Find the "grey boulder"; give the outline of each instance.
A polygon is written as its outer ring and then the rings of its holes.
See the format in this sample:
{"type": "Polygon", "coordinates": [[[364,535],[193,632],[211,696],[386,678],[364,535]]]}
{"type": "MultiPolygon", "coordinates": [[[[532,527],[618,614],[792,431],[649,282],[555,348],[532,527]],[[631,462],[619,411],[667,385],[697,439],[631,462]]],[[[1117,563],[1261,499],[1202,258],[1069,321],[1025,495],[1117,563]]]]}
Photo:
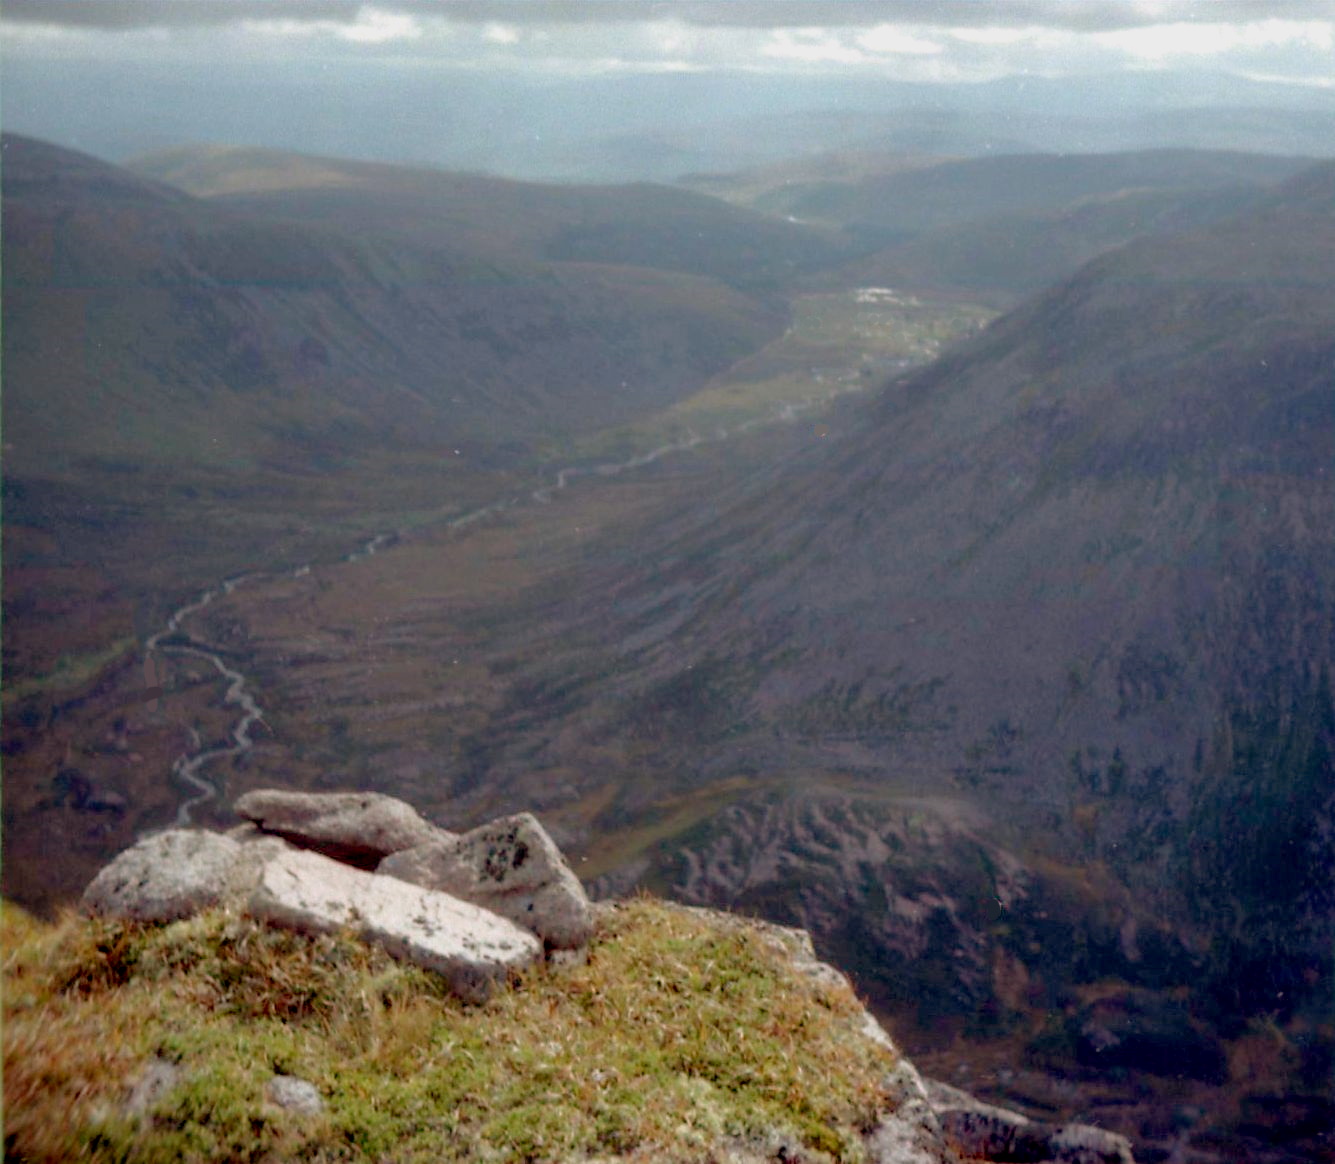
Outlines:
{"type": "Polygon", "coordinates": [[[298,846],[368,870],[374,868],[384,857],[399,850],[417,847],[446,834],[425,820],[406,802],[377,793],[309,793],[261,788],[244,794],[234,803],[234,810],[266,833],[275,834],[298,846]]]}
{"type": "Polygon", "coordinates": [[[965,1158],[994,1161],[1019,1160],[1049,1161],[1055,1164],[1134,1164],[1130,1142],[1123,1136],[1088,1125],[1079,1124],[1053,1125],[1031,1120],[1021,1114],[986,1103],[955,1087],[930,1079],[926,1084],[926,1093],[939,1121],[945,1140],[965,1158]]]}
{"type": "Polygon", "coordinates": [[[470,1001],[485,1000],[494,985],[541,958],[542,946],[532,935],[499,916],[451,896],[350,867],[308,850],[293,850],[269,859],[249,900],[247,911],[259,920],[304,933],[328,933],[351,928],[365,940],[376,942],[394,956],[440,974],[457,994],[470,1001]]]}
{"type": "Polygon", "coordinates": [[[235,840],[218,834],[199,830],[172,829],[143,838],[104,867],[84,891],[82,904],[89,912],[115,918],[152,922],[166,922],[181,919],[244,894],[258,878],[258,867],[235,840]]]}
{"type": "Polygon", "coordinates": [[[593,911],[583,887],[548,834],[532,814],[523,813],[498,819],[457,837],[439,838],[427,844],[392,855],[382,862],[377,872],[414,884],[448,893],[496,913],[537,934],[550,948],[575,949],[587,943],[594,929],[593,911]]]}

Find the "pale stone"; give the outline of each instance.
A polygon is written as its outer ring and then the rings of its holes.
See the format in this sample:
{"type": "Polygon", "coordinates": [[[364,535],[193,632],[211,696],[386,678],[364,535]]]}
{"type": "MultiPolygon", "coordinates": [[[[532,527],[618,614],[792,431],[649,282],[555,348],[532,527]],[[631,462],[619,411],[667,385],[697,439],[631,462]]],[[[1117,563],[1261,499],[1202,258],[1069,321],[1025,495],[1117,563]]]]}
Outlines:
{"type": "Polygon", "coordinates": [[[265,1097],[269,1102],[284,1109],[302,1114],[318,1114],[324,1110],[324,1101],[316,1088],[308,1081],[292,1076],[279,1074],[273,1077],[266,1086],[265,1097]]]}
{"type": "Polygon", "coordinates": [[[530,934],[501,917],[449,895],[376,874],[367,873],[306,850],[294,850],[269,860],[249,901],[248,911],[258,919],[309,934],[354,929],[365,939],[380,944],[393,955],[440,974],[461,997],[478,1002],[486,997],[495,983],[541,958],[542,945],[530,934]]]}
{"type": "Polygon", "coordinates": [[[279,854],[292,850],[295,846],[281,836],[265,832],[252,822],[248,821],[229,830],[224,835],[236,841],[242,847],[244,859],[256,865],[260,866],[279,854]]]}
{"type": "Polygon", "coordinates": [[[1079,1124],[1068,1124],[1058,1129],[1050,1138],[1048,1144],[1052,1160],[1061,1164],[1135,1164],[1130,1140],[1125,1136],[1087,1125],[1079,1124]]]}
{"type": "Polygon", "coordinates": [[[92,913],[138,921],[163,922],[181,919],[244,894],[259,873],[243,856],[242,847],[236,841],[215,833],[196,830],[172,829],[146,837],[119,855],[99,873],[84,891],[83,906],[92,913]]]}
{"type": "Polygon", "coordinates": [[[244,794],[234,804],[235,811],[267,833],[276,834],[303,848],[313,849],[330,857],[370,869],[390,853],[419,846],[447,834],[429,823],[404,801],[377,793],[309,793],[261,788],[244,794]]]}
{"type": "Polygon", "coordinates": [[[442,839],[392,855],[379,865],[378,872],[404,881],[449,893],[492,911],[539,935],[552,948],[571,949],[587,943],[594,929],[593,913],[584,889],[545,830],[530,813],[501,818],[457,837],[442,839]]]}

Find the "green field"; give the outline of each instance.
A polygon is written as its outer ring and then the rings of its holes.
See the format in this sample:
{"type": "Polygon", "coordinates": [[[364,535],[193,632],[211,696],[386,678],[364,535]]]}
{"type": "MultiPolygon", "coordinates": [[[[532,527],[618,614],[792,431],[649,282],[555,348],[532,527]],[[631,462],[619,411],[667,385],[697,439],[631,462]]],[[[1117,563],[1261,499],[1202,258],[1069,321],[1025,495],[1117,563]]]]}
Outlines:
{"type": "Polygon", "coordinates": [[[979,331],[997,312],[980,305],[946,299],[930,299],[881,287],[801,295],[792,304],[792,321],[782,336],[710,380],[701,390],[673,406],[643,420],[595,433],[559,453],[551,451],[552,460],[565,462],[628,457],[696,435],[708,438],[743,427],[780,419],[787,409],[816,409],[844,394],[875,389],[901,370],[931,361],[952,343],[979,331]]]}

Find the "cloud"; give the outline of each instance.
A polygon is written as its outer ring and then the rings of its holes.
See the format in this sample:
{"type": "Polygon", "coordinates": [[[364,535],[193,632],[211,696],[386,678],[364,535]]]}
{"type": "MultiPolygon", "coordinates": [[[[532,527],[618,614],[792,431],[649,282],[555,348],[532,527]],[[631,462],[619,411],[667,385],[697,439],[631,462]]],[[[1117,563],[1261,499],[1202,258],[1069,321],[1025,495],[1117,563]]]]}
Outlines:
{"type": "Polygon", "coordinates": [[[356,45],[384,45],[392,42],[416,40],[422,36],[422,29],[416,18],[406,13],[387,11],[379,8],[365,7],[358,11],[354,20],[346,22],[329,20],[307,21],[270,15],[262,19],[253,19],[242,22],[239,29],[244,33],[264,37],[283,38],[327,36],[356,45]]]}
{"type": "Polygon", "coordinates": [[[1215,21],[1204,23],[1166,23],[1144,28],[1121,30],[1100,35],[1102,41],[1135,57],[1152,60],[1183,56],[1214,56],[1232,52],[1287,47],[1320,49],[1329,52],[1335,49],[1335,23],[1318,21],[1293,21],[1268,18],[1244,23],[1228,24],[1215,21]]]}
{"type": "MultiPolygon", "coordinates": [[[[193,0],[183,3],[178,0],[6,0],[2,15],[6,21],[110,30],[122,30],[164,27],[239,25],[256,21],[314,23],[354,23],[362,6],[357,0],[193,0]]],[[[389,7],[403,12],[405,5],[393,2],[389,7]]]]}
{"type": "MultiPolygon", "coordinates": [[[[1111,31],[1185,22],[1218,24],[1255,23],[1260,11],[1270,20],[1293,21],[1331,20],[1335,15],[1333,0],[1152,0],[876,0],[534,0],[383,0],[376,9],[413,18],[511,26],[525,24],[625,23],[670,19],[705,27],[802,28],[872,27],[889,24],[944,27],[1014,28],[1039,27],[1085,32],[1111,31]]],[[[356,23],[363,5],[355,0],[6,0],[2,14],[7,21],[115,29],[238,24],[252,20],[356,23]]]]}
{"type": "Polygon", "coordinates": [[[878,54],[934,55],[943,51],[942,44],[912,35],[891,24],[883,24],[874,27],[868,31],[857,36],[857,43],[870,52],[878,54]]]}
{"type": "Polygon", "coordinates": [[[1084,0],[0,0],[7,58],[150,60],[280,61],[300,50],[300,66],[390,68],[424,72],[523,73],[535,79],[616,73],[768,73],[797,76],[892,77],[903,82],[983,81],[1016,75],[1053,77],[1166,69],[1283,78],[1308,88],[1327,87],[1321,77],[1335,46],[1335,0],[1084,0]]]}
{"type": "Polygon", "coordinates": [[[515,45],[521,40],[521,33],[512,25],[493,22],[486,25],[483,30],[483,38],[490,43],[505,45],[515,45]]]}

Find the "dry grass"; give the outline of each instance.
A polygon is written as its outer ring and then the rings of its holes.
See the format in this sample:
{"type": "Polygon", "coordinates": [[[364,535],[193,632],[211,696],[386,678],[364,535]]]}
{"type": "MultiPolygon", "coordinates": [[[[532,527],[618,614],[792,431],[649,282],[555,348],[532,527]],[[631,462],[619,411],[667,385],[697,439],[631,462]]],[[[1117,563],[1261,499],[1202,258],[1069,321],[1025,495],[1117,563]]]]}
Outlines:
{"type": "Polygon", "coordinates": [[[814,981],[795,971],[773,940],[747,924],[731,925],[644,898],[609,916],[583,967],[539,971],[482,1006],[467,1006],[443,993],[437,981],[349,938],[309,939],[272,931],[221,911],[160,928],[66,919],[54,927],[42,927],[8,908],[4,914],[6,1158],[26,1160],[564,1160],[632,1154],[657,1160],[703,1160],[721,1143],[800,1145],[811,1158],[859,1159],[860,1133],[886,1105],[882,1081],[894,1057],[858,1033],[860,1006],[847,988],[814,981]],[[277,1071],[310,1080],[326,1100],[324,1114],[300,1117],[265,1104],[264,1087],[277,1071]],[[178,1080],[138,1118],[125,1109],[132,1087],[157,1060],[177,1065],[178,1080]]]}

